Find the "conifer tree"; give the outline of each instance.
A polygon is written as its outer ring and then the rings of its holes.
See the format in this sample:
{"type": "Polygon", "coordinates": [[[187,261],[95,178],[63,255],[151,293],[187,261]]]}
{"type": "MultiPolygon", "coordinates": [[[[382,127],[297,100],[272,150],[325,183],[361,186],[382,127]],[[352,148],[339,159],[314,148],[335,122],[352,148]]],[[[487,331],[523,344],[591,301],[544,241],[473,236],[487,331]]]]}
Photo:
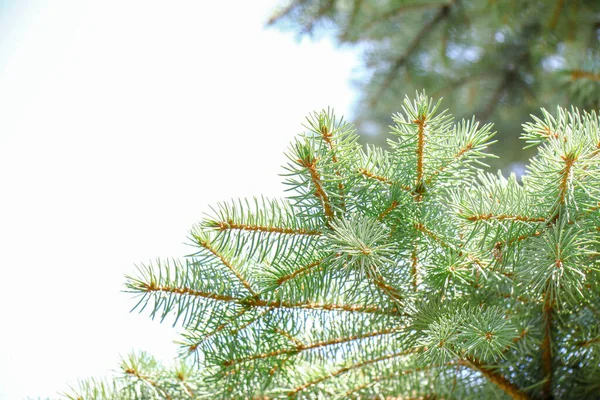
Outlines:
{"type": "Polygon", "coordinates": [[[457,121],[423,93],[407,100],[394,118],[388,149],[360,146],[353,128],[328,110],[310,115],[303,133],[290,145],[284,177],[288,195],[281,200],[258,198],[219,203],[188,235],[195,252],[181,260],[160,260],[140,267],[136,275],[127,278],[127,289],[138,297],[137,309],[158,318],[172,317],[184,330],[181,341],[182,365],[168,370],[146,355],[132,356],[122,364],[122,376],[111,381],[87,381],[67,395],[73,399],[376,399],[549,399],[568,398],[597,399],[600,395],[600,282],[598,273],[600,242],[600,123],[597,114],[559,108],[523,125],[525,144],[538,148],[521,183],[515,178],[481,172],[494,133],[490,124],[481,125],[473,119],[457,121]]]}
{"type": "Polygon", "coordinates": [[[435,97],[444,96],[452,114],[459,118],[469,118],[473,115],[482,122],[493,122],[502,135],[498,137],[502,146],[495,146],[494,151],[502,156],[502,164],[491,162],[500,168],[516,161],[526,162],[531,153],[515,151],[519,146],[520,124],[531,114],[537,114],[540,107],[554,107],[559,104],[597,110],[600,106],[600,0],[401,0],[368,1],[360,0],[281,0],[268,23],[284,29],[290,29],[302,35],[332,35],[340,45],[357,47],[362,54],[365,72],[357,75],[361,96],[353,118],[361,132],[385,134],[390,123],[390,115],[397,110],[405,95],[424,88],[435,97]]]}

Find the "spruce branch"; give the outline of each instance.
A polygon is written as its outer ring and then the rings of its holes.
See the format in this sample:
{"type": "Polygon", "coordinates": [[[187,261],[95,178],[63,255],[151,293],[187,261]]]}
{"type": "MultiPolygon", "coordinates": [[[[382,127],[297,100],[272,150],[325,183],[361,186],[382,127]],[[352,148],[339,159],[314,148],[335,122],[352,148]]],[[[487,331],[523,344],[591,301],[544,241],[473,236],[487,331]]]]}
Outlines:
{"type": "Polygon", "coordinates": [[[151,359],[137,358],[114,384],[89,381],[77,392],[94,399],[349,398],[399,397],[459,399],[493,398],[529,399],[575,397],[594,398],[600,373],[600,332],[598,328],[600,287],[600,121],[596,114],[558,108],[554,115],[546,111],[524,126],[523,140],[538,150],[522,180],[482,172],[493,130],[472,120],[456,121],[423,93],[413,99],[407,99],[395,118],[388,150],[359,146],[353,128],[327,110],[309,115],[305,133],[291,145],[284,181],[288,189],[285,200],[257,198],[220,203],[189,233],[193,251],[181,261],[159,260],[139,267],[136,275],[127,278],[127,289],[137,297],[136,310],[149,309],[151,317],[169,318],[183,327],[180,356],[193,359],[174,370],[156,366],[151,359]]]}

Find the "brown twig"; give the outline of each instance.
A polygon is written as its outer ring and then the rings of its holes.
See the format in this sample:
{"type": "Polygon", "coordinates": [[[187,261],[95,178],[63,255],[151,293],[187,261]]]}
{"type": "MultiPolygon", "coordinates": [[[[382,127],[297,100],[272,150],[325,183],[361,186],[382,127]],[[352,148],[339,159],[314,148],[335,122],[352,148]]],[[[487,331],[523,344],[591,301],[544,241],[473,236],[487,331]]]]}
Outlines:
{"type": "Polygon", "coordinates": [[[396,333],[404,329],[405,328],[397,328],[395,329],[387,329],[379,331],[366,333],[361,335],[356,335],[308,344],[306,345],[299,343],[295,346],[291,348],[282,348],[268,352],[256,354],[241,358],[224,361],[223,365],[227,367],[246,362],[256,360],[269,358],[284,355],[296,354],[300,352],[317,349],[363,339],[396,333]]]}
{"type": "Polygon", "coordinates": [[[478,361],[470,358],[459,360],[459,363],[481,373],[486,379],[497,386],[513,399],[518,400],[530,400],[531,398],[528,394],[512,383],[506,378],[493,369],[488,368],[478,361]]]}
{"type": "Polygon", "coordinates": [[[551,296],[547,291],[543,308],[544,326],[544,330],[541,348],[542,355],[541,356],[542,369],[545,379],[542,388],[542,398],[547,400],[551,398],[553,372],[552,367],[552,347],[551,343],[552,339],[553,314],[554,310],[553,303],[551,296]]]}
{"type": "Polygon", "coordinates": [[[311,160],[313,161],[299,159],[297,162],[308,170],[311,177],[312,182],[315,189],[315,196],[320,199],[323,205],[325,214],[330,221],[334,216],[333,210],[331,206],[329,198],[324,189],[323,186],[320,175],[316,168],[316,159],[311,160]]]}
{"type": "Polygon", "coordinates": [[[324,260],[323,258],[312,263],[298,269],[286,275],[282,276],[277,279],[277,285],[281,285],[287,281],[293,279],[297,276],[305,273],[321,265],[324,260]]]}
{"type": "Polygon", "coordinates": [[[377,314],[392,315],[396,315],[397,309],[395,308],[389,310],[383,309],[376,305],[363,305],[341,304],[325,303],[303,302],[294,303],[278,301],[267,301],[255,298],[241,298],[210,292],[200,291],[188,288],[161,286],[152,283],[150,284],[140,283],[138,289],[147,292],[158,292],[179,294],[219,301],[234,303],[249,307],[270,307],[278,309],[295,309],[314,310],[337,311],[377,314]]]}
{"type": "Polygon", "coordinates": [[[485,214],[477,214],[469,216],[459,213],[458,215],[472,222],[493,220],[500,221],[509,220],[509,221],[532,222],[544,222],[547,220],[542,217],[532,217],[520,215],[498,214],[496,215],[491,213],[485,214]]]}
{"type": "Polygon", "coordinates": [[[285,234],[296,235],[322,235],[322,232],[315,230],[309,230],[301,228],[297,229],[256,225],[235,223],[234,221],[230,220],[228,221],[220,221],[215,223],[214,225],[219,231],[230,230],[256,231],[264,232],[285,234]]]}
{"type": "MultiPolygon", "coordinates": [[[[326,125],[321,125],[320,129],[323,139],[330,149],[332,154],[332,159],[333,163],[337,164],[338,160],[335,151],[335,147],[332,138],[333,136],[326,125]]],[[[341,176],[340,172],[338,168],[336,168],[335,173],[340,181],[338,184],[338,188],[341,201],[340,208],[345,211],[345,194],[344,185],[341,181],[341,176]]]]}
{"type": "Polygon", "coordinates": [[[549,29],[554,30],[557,24],[559,16],[560,16],[563,5],[564,0],[557,0],[556,4],[551,20],[549,24],[549,29]]]}
{"type": "Polygon", "coordinates": [[[256,295],[256,292],[252,288],[249,283],[241,274],[231,263],[229,260],[228,260],[213,247],[211,245],[208,241],[202,240],[198,240],[199,245],[207,250],[217,258],[221,261],[221,263],[229,269],[236,277],[242,284],[252,295],[256,295]]]}

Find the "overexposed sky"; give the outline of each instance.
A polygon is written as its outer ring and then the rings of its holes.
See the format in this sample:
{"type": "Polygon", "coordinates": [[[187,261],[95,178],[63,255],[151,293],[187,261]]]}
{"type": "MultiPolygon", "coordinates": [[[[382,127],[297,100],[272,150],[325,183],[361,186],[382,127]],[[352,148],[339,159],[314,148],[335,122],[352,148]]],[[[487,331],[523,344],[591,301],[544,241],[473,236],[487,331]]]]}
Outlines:
{"type": "Polygon", "coordinates": [[[280,174],[285,158],[283,154],[308,112],[330,106],[340,115],[348,115],[355,95],[349,84],[351,72],[359,63],[354,53],[337,50],[329,41],[296,41],[295,34],[262,27],[276,0],[220,2],[194,0],[162,2],[147,0],[17,0],[4,2],[0,10],[0,308],[0,400],[54,396],[81,378],[105,376],[118,366],[119,357],[133,350],[146,350],[166,361],[176,354],[176,329],[128,311],[135,303],[123,292],[124,275],[135,271],[133,264],[190,253],[184,242],[189,228],[217,201],[254,195],[281,196],[280,174]]]}

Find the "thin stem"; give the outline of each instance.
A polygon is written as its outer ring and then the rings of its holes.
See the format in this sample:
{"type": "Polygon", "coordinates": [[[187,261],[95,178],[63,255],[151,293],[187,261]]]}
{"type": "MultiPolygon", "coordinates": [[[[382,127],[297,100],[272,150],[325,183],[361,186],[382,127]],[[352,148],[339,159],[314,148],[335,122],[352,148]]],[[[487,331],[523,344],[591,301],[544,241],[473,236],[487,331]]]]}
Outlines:
{"type": "Polygon", "coordinates": [[[264,353],[256,354],[242,358],[229,360],[222,363],[227,367],[246,362],[260,359],[264,359],[284,355],[296,354],[305,351],[312,350],[363,339],[395,333],[405,329],[403,328],[397,328],[395,329],[389,329],[358,335],[348,336],[350,337],[337,338],[327,341],[323,341],[305,345],[301,343],[297,343],[295,347],[286,349],[280,349],[264,353]]]}
{"type": "Polygon", "coordinates": [[[322,235],[322,232],[315,230],[309,230],[301,228],[296,229],[290,228],[284,228],[250,224],[241,224],[231,220],[227,221],[223,221],[217,222],[213,225],[220,231],[229,230],[236,230],[249,231],[258,232],[256,231],[264,232],[285,234],[294,235],[322,235]]]}
{"type": "Polygon", "coordinates": [[[236,277],[249,292],[253,295],[257,294],[252,288],[249,283],[233,265],[221,254],[214,249],[208,241],[202,240],[198,240],[199,245],[207,250],[221,261],[221,263],[227,267],[236,277]]]}
{"type": "Polygon", "coordinates": [[[302,302],[295,303],[276,301],[267,301],[254,298],[238,298],[217,293],[200,291],[184,287],[179,287],[159,286],[153,283],[149,284],[143,283],[139,283],[135,289],[148,293],[153,292],[159,292],[179,294],[219,301],[235,303],[248,307],[267,307],[279,309],[295,309],[316,310],[333,311],[356,312],[373,314],[394,315],[398,312],[397,308],[393,308],[389,310],[384,309],[376,305],[362,305],[342,304],[324,303],[302,302]]]}
{"type": "MultiPolygon", "coordinates": [[[[553,315],[554,309],[551,294],[547,291],[545,299],[543,310],[544,327],[543,328],[543,338],[541,348],[542,355],[541,356],[542,369],[544,373],[545,379],[542,388],[542,396],[544,399],[548,399],[552,398],[552,381],[553,377],[552,362],[552,344],[553,315]]],[[[547,285],[551,285],[549,281],[547,285]]]]}
{"type": "Polygon", "coordinates": [[[588,71],[580,70],[576,69],[570,71],[571,76],[571,80],[588,79],[596,82],[600,81],[600,73],[595,73],[588,71]]]}
{"type": "Polygon", "coordinates": [[[459,361],[459,363],[481,373],[486,379],[502,390],[513,399],[518,400],[530,400],[531,398],[528,394],[512,383],[508,379],[492,369],[488,368],[478,361],[473,359],[466,358],[459,361]]]}
{"type": "Polygon", "coordinates": [[[305,160],[298,160],[299,164],[308,169],[312,182],[315,189],[315,196],[321,200],[323,205],[325,214],[330,221],[334,216],[333,210],[331,206],[329,198],[324,189],[323,186],[320,175],[316,168],[316,160],[312,160],[312,163],[305,160]]]}

